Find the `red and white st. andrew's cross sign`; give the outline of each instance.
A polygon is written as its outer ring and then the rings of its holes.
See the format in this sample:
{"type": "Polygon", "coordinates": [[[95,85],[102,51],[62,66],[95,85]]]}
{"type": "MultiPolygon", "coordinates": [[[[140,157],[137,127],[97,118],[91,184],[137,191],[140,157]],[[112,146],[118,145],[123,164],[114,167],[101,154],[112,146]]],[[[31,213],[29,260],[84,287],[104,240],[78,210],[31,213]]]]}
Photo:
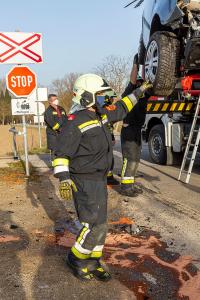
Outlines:
{"type": "Polygon", "coordinates": [[[42,51],[42,37],[40,33],[34,33],[12,32],[0,32],[0,63],[9,64],[16,64],[37,63],[41,63],[43,62],[42,51]]]}

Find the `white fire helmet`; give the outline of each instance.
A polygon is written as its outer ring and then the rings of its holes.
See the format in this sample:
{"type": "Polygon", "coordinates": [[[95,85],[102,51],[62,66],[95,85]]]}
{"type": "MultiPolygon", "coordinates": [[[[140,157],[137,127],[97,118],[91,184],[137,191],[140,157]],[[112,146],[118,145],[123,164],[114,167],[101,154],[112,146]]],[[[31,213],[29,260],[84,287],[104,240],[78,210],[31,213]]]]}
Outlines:
{"type": "Polygon", "coordinates": [[[75,103],[79,104],[84,107],[88,108],[92,106],[96,103],[98,93],[99,94],[106,93],[107,91],[110,92],[112,91],[111,87],[107,84],[105,80],[99,76],[95,74],[84,74],[86,75],[81,75],[75,82],[73,89],[74,96],[72,100],[75,103]]]}

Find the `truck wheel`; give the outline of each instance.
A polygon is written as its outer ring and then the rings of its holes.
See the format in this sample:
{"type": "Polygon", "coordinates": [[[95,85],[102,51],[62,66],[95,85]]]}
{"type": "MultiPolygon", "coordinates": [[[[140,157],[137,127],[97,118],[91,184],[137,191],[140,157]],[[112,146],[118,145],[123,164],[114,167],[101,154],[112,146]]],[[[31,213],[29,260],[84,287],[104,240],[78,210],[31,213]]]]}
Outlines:
{"type": "Polygon", "coordinates": [[[149,80],[153,83],[153,91],[155,95],[160,96],[166,96],[170,95],[173,91],[176,83],[177,63],[179,54],[179,50],[180,44],[176,37],[176,35],[170,32],[161,31],[159,32],[155,32],[151,37],[147,48],[145,60],[145,78],[149,80]]]}
{"type": "Polygon", "coordinates": [[[151,158],[155,163],[164,165],[167,161],[167,153],[165,143],[165,135],[164,126],[162,125],[155,125],[151,130],[149,136],[148,142],[149,150],[151,158]]]}

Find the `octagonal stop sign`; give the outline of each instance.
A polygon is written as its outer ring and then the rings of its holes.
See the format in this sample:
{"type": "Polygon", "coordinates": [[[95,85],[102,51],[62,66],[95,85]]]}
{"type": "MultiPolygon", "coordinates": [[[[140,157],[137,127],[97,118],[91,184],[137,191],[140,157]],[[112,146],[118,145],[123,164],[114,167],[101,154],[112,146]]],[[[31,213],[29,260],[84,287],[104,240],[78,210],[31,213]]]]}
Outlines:
{"type": "Polygon", "coordinates": [[[8,73],[6,77],[7,87],[8,90],[17,97],[26,97],[30,95],[34,90],[36,88],[37,84],[36,74],[28,67],[24,66],[14,66],[8,73]]]}

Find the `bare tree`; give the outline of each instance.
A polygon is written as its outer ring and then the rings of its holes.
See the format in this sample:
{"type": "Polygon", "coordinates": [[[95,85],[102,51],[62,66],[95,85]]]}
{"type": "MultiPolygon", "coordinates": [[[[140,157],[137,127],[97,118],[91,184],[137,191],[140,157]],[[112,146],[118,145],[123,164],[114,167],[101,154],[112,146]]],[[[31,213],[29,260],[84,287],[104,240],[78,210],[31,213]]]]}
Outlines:
{"type": "Polygon", "coordinates": [[[0,81],[0,92],[1,90],[4,94],[5,93],[6,87],[6,82],[5,78],[1,78],[0,81]]]}
{"type": "Polygon", "coordinates": [[[61,104],[65,109],[67,111],[69,110],[71,106],[71,102],[73,95],[73,87],[75,80],[82,74],[76,73],[68,73],[70,74],[66,74],[63,78],[59,79],[55,79],[52,83],[50,89],[51,91],[56,93],[58,96],[61,102],[61,104]]]}
{"type": "Polygon", "coordinates": [[[113,55],[109,55],[111,56],[107,56],[103,61],[102,64],[96,67],[95,70],[96,73],[104,78],[115,91],[118,95],[121,95],[129,79],[130,75],[130,70],[132,62],[131,60],[130,62],[130,58],[126,58],[113,55]]]}

